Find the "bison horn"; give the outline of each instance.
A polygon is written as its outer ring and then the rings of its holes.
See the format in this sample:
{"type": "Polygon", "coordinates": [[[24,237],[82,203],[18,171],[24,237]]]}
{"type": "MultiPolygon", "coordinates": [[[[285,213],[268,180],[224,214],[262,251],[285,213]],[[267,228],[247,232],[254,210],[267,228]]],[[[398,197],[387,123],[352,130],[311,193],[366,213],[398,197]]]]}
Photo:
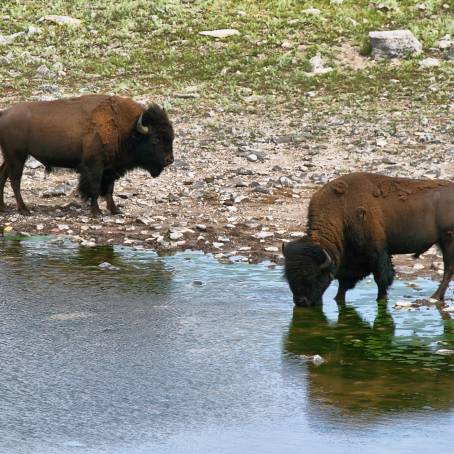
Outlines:
{"type": "Polygon", "coordinates": [[[139,133],[144,135],[148,134],[149,130],[149,127],[143,125],[142,120],[143,114],[141,114],[137,122],[136,128],[139,133]]]}
{"type": "Polygon", "coordinates": [[[320,269],[325,269],[330,267],[332,262],[332,260],[330,256],[326,250],[324,248],[323,251],[326,257],[325,261],[320,265],[320,269]]]}

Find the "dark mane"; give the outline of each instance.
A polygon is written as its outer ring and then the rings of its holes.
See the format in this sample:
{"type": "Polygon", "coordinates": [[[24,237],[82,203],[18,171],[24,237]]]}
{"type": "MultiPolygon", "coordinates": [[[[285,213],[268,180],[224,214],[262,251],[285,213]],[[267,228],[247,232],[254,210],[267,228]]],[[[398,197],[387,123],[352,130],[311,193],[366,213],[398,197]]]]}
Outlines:
{"type": "Polygon", "coordinates": [[[284,275],[287,280],[297,279],[305,267],[308,258],[318,263],[322,263],[326,260],[326,256],[321,246],[313,243],[308,237],[288,243],[285,248],[285,258],[284,275]]]}
{"type": "Polygon", "coordinates": [[[164,108],[154,103],[149,106],[147,110],[143,112],[143,117],[142,123],[146,126],[152,125],[155,130],[162,136],[166,139],[170,140],[174,140],[174,132],[172,124],[169,119],[167,113],[164,108]]]}

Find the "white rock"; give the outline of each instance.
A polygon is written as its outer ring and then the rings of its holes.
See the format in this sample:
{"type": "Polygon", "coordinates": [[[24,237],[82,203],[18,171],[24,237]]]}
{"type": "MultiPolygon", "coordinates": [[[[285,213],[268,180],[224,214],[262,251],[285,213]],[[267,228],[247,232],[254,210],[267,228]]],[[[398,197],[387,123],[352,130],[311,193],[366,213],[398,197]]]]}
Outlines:
{"type": "Polygon", "coordinates": [[[40,77],[51,78],[55,77],[55,73],[51,70],[45,65],[44,64],[37,68],[36,75],[40,77]]]}
{"type": "Polygon", "coordinates": [[[339,5],[343,3],[345,1],[343,0],[330,0],[330,3],[335,5],[339,5]]]}
{"type": "Polygon", "coordinates": [[[265,231],[260,231],[262,232],[258,232],[252,236],[254,236],[256,238],[261,239],[265,239],[274,236],[274,233],[265,231]]]}
{"type": "Polygon", "coordinates": [[[300,238],[305,236],[305,233],[303,232],[291,232],[289,235],[290,237],[295,238],[300,238]]]}
{"type": "Polygon", "coordinates": [[[448,49],[452,47],[454,47],[454,40],[450,39],[449,35],[448,35],[444,37],[438,42],[438,47],[441,49],[448,49]]]}
{"type": "Polygon", "coordinates": [[[41,17],[38,21],[38,22],[47,21],[55,23],[61,25],[66,25],[73,26],[77,27],[81,25],[81,20],[69,16],[55,15],[48,15],[41,17]]]}
{"type": "Polygon", "coordinates": [[[84,239],[81,243],[82,246],[87,247],[96,247],[96,243],[93,241],[85,240],[84,239]]]}
{"type": "Polygon", "coordinates": [[[264,250],[267,252],[278,252],[279,250],[279,248],[275,246],[269,246],[264,248],[264,250]]]}
{"type": "Polygon", "coordinates": [[[31,35],[38,34],[42,33],[42,28],[38,27],[36,27],[31,25],[29,26],[28,27],[26,33],[31,36],[31,35]]]}
{"type": "Polygon", "coordinates": [[[256,155],[252,153],[247,156],[247,160],[251,162],[256,162],[258,159],[257,155],[256,155]]]}
{"type": "Polygon", "coordinates": [[[312,363],[317,366],[319,366],[326,362],[326,360],[322,357],[320,355],[316,354],[317,355],[313,355],[313,357],[311,359],[312,363]]]}
{"type": "Polygon", "coordinates": [[[173,241],[179,240],[180,239],[184,236],[182,232],[178,231],[174,231],[169,234],[169,238],[173,241]]]}
{"type": "Polygon", "coordinates": [[[309,61],[309,62],[312,68],[312,74],[315,75],[324,74],[332,71],[333,69],[334,68],[324,66],[324,62],[320,54],[319,53],[312,57],[309,61]]]}
{"type": "Polygon", "coordinates": [[[216,30],[204,31],[199,32],[200,35],[213,37],[218,38],[223,38],[236,35],[239,35],[240,33],[238,30],[234,29],[220,29],[216,30]]]}
{"type": "Polygon", "coordinates": [[[413,303],[408,301],[397,301],[395,305],[396,308],[408,308],[413,306],[413,303]]]}
{"type": "Polygon", "coordinates": [[[202,231],[206,231],[207,229],[206,225],[204,224],[197,224],[196,227],[197,230],[202,231]]]}
{"type": "Polygon", "coordinates": [[[372,56],[378,58],[386,57],[399,58],[404,58],[409,53],[418,53],[422,51],[422,46],[410,30],[392,30],[390,31],[375,31],[369,32],[369,37],[372,47],[372,56]]]}
{"type": "Polygon", "coordinates": [[[224,245],[224,243],[218,242],[214,242],[212,243],[214,247],[219,249],[223,247],[224,245]]]}
{"type": "Polygon", "coordinates": [[[303,9],[303,14],[310,15],[320,15],[321,11],[319,9],[315,8],[308,8],[304,10],[303,9]]]}
{"type": "Polygon", "coordinates": [[[14,34],[3,36],[5,35],[0,35],[0,46],[12,44],[15,39],[25,34],[25,32],[19,32],[14,34]]]}
{"type": "Polygon", "coordinates": [[[28,168],[35,169],[41,167],[43,167],[42,163],[41,163],[33,157],[30,156],[27,160],[25,164],[26,167],[28,168]]]}
{"type": "Polygon", "coordinates": [[[436,58],[432,58],[431,57],[424,59],[419,62],[419,67],[423,68],[438,67],[440,64],[440,60],[436,58]]]}

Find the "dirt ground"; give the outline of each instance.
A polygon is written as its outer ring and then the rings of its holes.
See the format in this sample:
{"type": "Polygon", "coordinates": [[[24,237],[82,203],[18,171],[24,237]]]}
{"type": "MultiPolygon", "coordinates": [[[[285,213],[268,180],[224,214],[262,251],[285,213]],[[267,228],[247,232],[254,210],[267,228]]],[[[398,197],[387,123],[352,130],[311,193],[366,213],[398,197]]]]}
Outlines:
{"type": "MultiPolygon", "coordinates": [[[[175,163],[156,179],[141,171],[131,172],[117,183],[114,196],[124,214],[114,216],[106,214],[99,218],[91,218],[89,207],[80,201],[76,192],[77,174],[61,169],[47,175],[39,162],[28,161],[22,182],[22,194],[33,215],[23,217],[16,212],[12,191],[7,184],[6,196],[7,211],[0,214],[0,224],[7,234],[22,233],[26,235],[45,234],[68,237],[88,247],[98,244],[123,244],[138,248],[151,248],[161,253],[189,249],[201,250],[215,254],[219,260],[256,262],[266,260],[281,263],[281,243],[300,236],[305,228],[307,205],[312,193],[320,186],[336,176],[353,171],[371,171],[396,176],[426,178],[452,178],[454,173],[454,146],[446,113],[453,106],[442,106],[424,111],[405,104],[393,109],[384,101],[382,108],[374,111],[353,107],[337,114],[319,112],[315,103],[302,111],[268,112],[251,109],[242,113],[226,113],[222,109],[195,114],[181,109],[172,112],[171,116],[176,130],[175,163]]],[[[397,272],[407,277],[422,275],[439,279],[442,268],[441,257],[434,248],[417,261],[405,256],[395,257],[397,272]]]]}

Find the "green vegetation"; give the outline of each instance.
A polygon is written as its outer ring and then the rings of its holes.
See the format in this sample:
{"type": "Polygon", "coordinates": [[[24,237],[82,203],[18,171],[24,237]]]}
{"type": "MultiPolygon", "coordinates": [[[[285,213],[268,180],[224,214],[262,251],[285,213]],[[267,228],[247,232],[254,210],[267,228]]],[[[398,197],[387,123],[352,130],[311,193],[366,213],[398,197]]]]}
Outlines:
{"type": "Polygon", "coordinates": [[[406,61],[396,68],[389,61],[353,69],[341,49],[345,44],[356,50],[356,58],[366,60],[357,52],[368,53],[367,34],[370,30],[410,28],[426,49],[433,47],[441,37],[454,31],[453,11],[446,0],[396,1],[345,0],[340,4],[326,0],[309,1],[295,0],[220,0],[216,1],[200,0],[53,0],[3,0],[0,4],[0,36],[25,31],[30,25],[41,27],[42,33],[20,36],[11,44],[0,46],[0,79],[3,93],[11,96],[26,97],[41,90],[43,84],[56,83],[67,92],[77,92],[81,89],[139,95],[152,92],[163,97],[178,92],[199,92],[202,98],[196,101],[214,105],[234,105],[240,97],[250,94],[264,97],[263,102],[304,102],[303,92],[312,91],[330,98],[336,96],[349,101],[351,95],[375,96],[386,88],[388,95],[411,93],[426,94],[434,81],[446,86],[446,90],[433,90],[432,94],[440,102],[446,98],[452,70],[452,61],[443,61],[440,67],[420,70],[417,59],[406,61]],[[324,75],[308,77],[309,59],[318,53],[336,70],[324,75]],[[37,20],[48,14],[68,15],[81,20],[81,27],[75,27],[37,20]],[[235,27],[241,34],[220,39],[199,35],[199,31],[235,27]],[[37,69],[44,64],[59,75],[46,79],[37,74],[37,69]],[[307,8],[318,8],[321,14],[306,14],[307,8]],[[425,9],[416,8],[417,3],[425,5],[425,9]]]}

